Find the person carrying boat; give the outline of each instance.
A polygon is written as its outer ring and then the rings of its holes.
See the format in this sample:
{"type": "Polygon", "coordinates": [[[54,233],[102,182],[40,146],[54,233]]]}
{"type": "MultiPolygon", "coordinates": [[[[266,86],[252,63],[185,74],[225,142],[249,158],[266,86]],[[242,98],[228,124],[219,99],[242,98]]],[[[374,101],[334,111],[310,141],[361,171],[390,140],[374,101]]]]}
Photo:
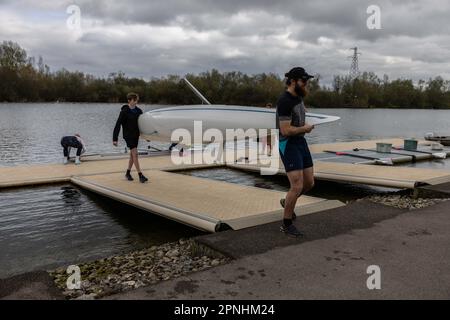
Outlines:
{"type": "Polygon", "coordinates": [[[307,94],[307,81],[314,77],[309,75],[302,67],[295,67],[285,74],[287,90],[278,98],[276,109],[276,128],[279,129],[279,152],[288,178],[290,183],[290,188],[285,199],[281,199],[280,203],[284,209],[283,223],[279,230],[289,235],[298,237],[303,235],[295,226],[292,221],[296,219],[294,209],[298,199],[302,194],[312,189],[314,185],[313,164],[312,158],[304,135],[311,132],[315,126],[305,123],[306,112],[303,99],[307,94]]]}
{"type": "Polygon", "coordinates": [[[71,147],[72,148],[76,148],[77,150],[76,154],[75,163],[77,165],[81,164],[80,157],[86,150],[84,142],[81,138],[79,134],[75,134],[72,136],[63,136],[60,142],[63,148],[63,152],[64,158],[62,163],[67,164],[69,160],[71,147]]]}
{"type": "Polygon", "coordinates": [[[139,98],[138,94],[134,93],[128,93],[127,96],[128,104],[122,106],[120,113],[113,131],[113,145],[118,146],[118,137],[121,126],[123,131],[123,137],[127,146],[130,150],[130,157],[127,170],[125,176],[127,180],[132,181],[134,180],[131,175],[131,171],[133,164],[138,172],[140,182],[144,183],[149,180],[142,174],[138,158],[138,149],[137,151],[140,133],[138,125],[138,118],[143,112],[137,105],[139,98]]]}

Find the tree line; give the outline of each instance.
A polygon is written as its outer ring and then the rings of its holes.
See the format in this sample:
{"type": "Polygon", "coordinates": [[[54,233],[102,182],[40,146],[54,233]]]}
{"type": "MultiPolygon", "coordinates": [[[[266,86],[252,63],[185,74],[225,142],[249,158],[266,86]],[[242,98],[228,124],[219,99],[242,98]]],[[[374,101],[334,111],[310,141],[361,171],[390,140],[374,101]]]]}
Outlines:
{"type": "MultiPolygon", "coordinates": [[[[115,103],[123,102],[128,92],[133,91],[139,93],[141,102],[153,104],[199,104],[199,100],[181,80],[179,75],[174,75],[146,80],[127,76],[122,72],[111,73],[106,77],[97,77],[77,71],[69,71],[65,69],[53,71],[44,63],[43,58],[28,57],[27,52],[16,43],[4,40],[0,46],[0,102],[111,102],[115,103]]],[[[319,76],[309,82],[309,94],[305,101],[308,106],[323,108],[425,108],[450,109],[450,82],[439,76],[426,80],[420,80],[415,85],[411,79],[400,79],[390,80],[386,75],[382,79],[372,72],[365,72],[356,78],[345,76],[335,76],[331,86],[321,85],[319,76]]],[[[264,73],[253,75],[248,75],[241,72],[222,72],[215,69],[198,74],[187,74],[186,76],[212,103],[263,106],[269,103],[275,104],[278,97],[285,87],[284,79],[273,73],[264,73]]]]}

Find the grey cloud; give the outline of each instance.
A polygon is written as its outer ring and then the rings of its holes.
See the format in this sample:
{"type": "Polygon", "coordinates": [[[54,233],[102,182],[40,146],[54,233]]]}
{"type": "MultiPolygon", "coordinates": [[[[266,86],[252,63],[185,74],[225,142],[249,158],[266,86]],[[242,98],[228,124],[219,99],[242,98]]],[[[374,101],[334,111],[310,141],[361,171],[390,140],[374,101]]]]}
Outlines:
{"type": "Polygon", "coordinates": [[[381,76],[386,73],[392,77],[401,76],[415,79],[438,75],[450,69],[448,59],[450,55],[450,25],[447,21],[450,14],[450,2],[445,0],[433,0],[426,2],[415,0],[350,0],[334,1],[322,0],[308,1],[292,0],[280,1],[266,0],[196,1],[174,0],[130,1],[98,1],[78,0],[84,24],[83,33],[74,41],[65,29],[65,9],[72,1],[56,1],[44,0],[37,2],[29,0],[8,1],[0,0],[0,5],[21,17],[21,8],[42,13],[61,13],[60,21],[42,21],[35,25],[25,19],[21,24],[17,22],[0,21],[0,38],[18,42],[25,47],[31,55],[42,55],[52,69],[65,68],[101,75],[120,70],[129,75],[147,78],[169,74],[184,74],[190,72],[199,72],[214,68],[224,71],[238,70],[249,73],[274,72],[281,75],[291,66],[299,64],[316,74],[320,73],[325,82],[330,83],[333,75],[347,73],[350,64],[348,48],[358,45],[363,53],[360,60],[360,70],[374,71],[381,76]],[[368,30],[366,26],[366,9],[371,3],[381,6],[382,30],[368,30]]]}

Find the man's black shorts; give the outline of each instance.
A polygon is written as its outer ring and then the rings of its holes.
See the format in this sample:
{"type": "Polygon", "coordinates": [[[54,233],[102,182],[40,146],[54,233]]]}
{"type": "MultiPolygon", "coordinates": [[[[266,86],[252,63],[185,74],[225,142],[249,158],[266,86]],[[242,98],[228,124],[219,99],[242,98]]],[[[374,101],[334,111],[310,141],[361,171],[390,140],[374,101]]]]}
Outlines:
{"type": "Polygon", "coordinates": [[[301,170],[313,167],[313,161],[306,140],[303,136],[296,136],[284,140],[280,140],[279,144],[280,154],[286,172],[297,170],[301,170]]]}
{"type": "Polygon", "coordinates": [[[139,138],[129,138],[125,139],[127,147],[131,150],[132,149],[137,148],[139,140],[139,138]]]}

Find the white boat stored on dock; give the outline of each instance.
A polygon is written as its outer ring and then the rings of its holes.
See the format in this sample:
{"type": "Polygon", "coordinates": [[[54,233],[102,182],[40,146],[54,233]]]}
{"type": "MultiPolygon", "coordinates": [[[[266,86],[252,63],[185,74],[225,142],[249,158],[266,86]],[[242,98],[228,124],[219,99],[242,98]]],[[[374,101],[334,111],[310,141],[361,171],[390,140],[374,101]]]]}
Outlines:
{"type": "MultiPolygon", "coordinates": [[[[184,106],[170,107],[153,110],[145,113],[139,117],[139,127],[143,138],[150,140],[170,141],[173,130],[181,128],[186,129],[192,133],[194,130],[194,121],[202,121],[202,129],[205,131],[209,129],[217,129],[221,131],[225,139],[225,133],[227,129],[275,129],[276,121],[276,111],[272,109],[258,107],[223,105],[186,105],[184,106]]],[[[333,122],[339,120],[339,117],[313,113],[306,113],[306,123],[317,125],[333,122]]]]}

